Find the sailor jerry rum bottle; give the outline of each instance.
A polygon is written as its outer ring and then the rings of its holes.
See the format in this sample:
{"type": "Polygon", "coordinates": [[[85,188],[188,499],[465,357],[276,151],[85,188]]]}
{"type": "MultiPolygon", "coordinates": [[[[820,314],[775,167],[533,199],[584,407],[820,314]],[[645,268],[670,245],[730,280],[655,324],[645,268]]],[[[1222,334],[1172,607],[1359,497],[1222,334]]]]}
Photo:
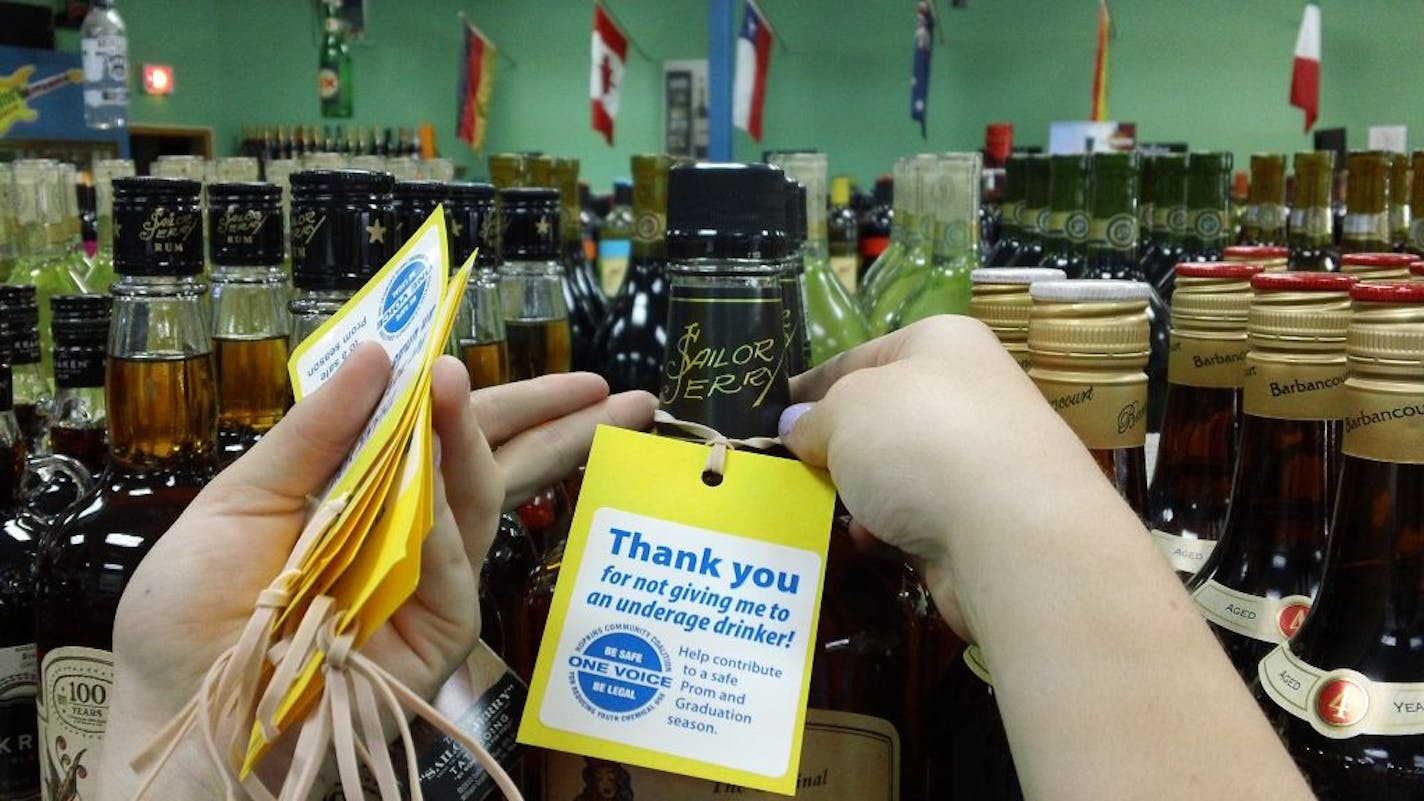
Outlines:
{"type": "Polygon", "coordinates": [[[1419,798],[1424,779],[1424,645],[1418,633],[1424,630],[1424,541],[1419,534],[1424,530],[1424,287],[1414,283],[1360,284],[1354,287],[1348,342],[1349,377],[1345,385],[1343,463],[1324,576],[1312,609],[1293,639],[1270,652],[1259,665],[1260,688],[1273,704],[1273,720],[1287,745],[1321,801],[1392,801],[1419,798]]]}
{"type": "Polygon", "coordinates": [[[99,774],[108,706],[113,687],[112,630],[118,600],[138,563],[216,471],[216,404],[211,343],[205,321],[205,288],[199,280],[204,261],[198,182],[180,179],[127,178],[115,180],[116,270],[121,279],[113,286],[114,321],[109,341],[107,389],[110,465],[96,488],[75,504],[69,516],[39,542],[36,588],[37,651],[41,666],[40,709],[41,766],[45,798],[98,798],[105,779],[99,774]]]}
{"type": "Polygon", "coordinates": [[[291,174],[292,190],[290,235],[294,294],[288,305],[291,316],[291,346],[295,348],[358,291],[394,254],[395,221],[392,206],[393,179],[389,174],[357,170],[313,170],[291,174]]]}
{"type": "Polygon", "coordinates": [[[1241,245],[1284,245],[1286,240],[1287,208],[1285,204],[1285,154],[1252,154],[1250,161],[1251,178],[1249,200],[1244,212],[1241,245]]]}
{"type": "Polygon", "coordinates": [[[496,232],[495,191],[491,184],[448,184],[449,199],[446,210],[451,252],[451,270],[459,269],[472,253],[477,253],[475,267],[469,277],[452,336],[457,354],[466,366],[473,390],[506,383],[509,379],[509,360],[497,270],[499,263],[496,232]]]}
{"type": "Polygon", "coordinates": [[[1243,679],[1254,680],[1259,660],[1298,629],[1320,584],[1329,522],[1339,470],[1340,426],[1345,396],[1345,332],[1349,317],[1348,290],[1355,280],[1346,276],[1311,273],[1273,273],[1254,276],[1239,453],[1228,515],[1214,551],[1187,587],[1243,679]]]}
{"type": "Polygon", "coordinates": [[[392,208],[395,219],[395,226],[392,240],[394,249],[399,249],[434,210],[438,206],[446,200],[448,192],[446,184],[431,180],[396,181],[392,194],[392,208]]]}
{"type": "Polygon", "coordinates": [[[1390,235],[1388,214],[1389,174],[1388,154],[1380,151],[1352,152],[1348,158],[1348,185],[1347,208],[1340,240],[1340,253],[1373,253],[1390,251],[1390,235]]]}
{"type": "Polygon", "coordinates": [[[559,251],[559,193],[551,188],[514,188],[500,192],[503,260],[499,268],[500,292],[509,353],[511,380],[523,380],[550,373],[568,372],[572,366],[569,315],[562,286],[565,279],[559,251]]]}
{"type": "Polygon", "coordinates": [[[1172,324],[1162,438],[1148,496],[1148,524],[1159,547],[1180,576],[1187,579],[1201,568],[1220,534],[1230,498],[1247,349],[1247,312],[1251,296],[1249,278],[1262,270],[1256,265],[1218,263],[1183,263],[1177,267],[1176,292],[1171,311],[1172,324]]]}
{"type": "Polygon", "coordinates": [[[287,370],[290,323],[286,307],[288,291],[282,265],[284,252],[280,189],[273,184],[255,183],[215,183],[208,186],[212,276],[212,336],[217,378],[220,458],[225,465],[243,454],[282,417],[293,401],[287,370]]]}
{"type": "Polygon", "coordinates": [[[787,251],[779,280],[782,288],[782,313],[786,352],[786,367],[788,375],[796,375],[808,369],[812,362],[812,353],[807,331],[806,302],[806,264],[804,252],[807,238],[806,206],[807,202],[807,188],[788,176],[785,184],[787,251]]]}
{"type": "Polygon", "coordinates": [[[1029,292],[1030,285],[1037,281],[1066,279],[1063,271],[1050,268],[981,268],[971,272],[972,292],[969,314],[988,326],[1019,365],[1027,372],[1030,366],[1027,338],[1032,301],[1029,292]]]}
{"type": "Polygon", "coordinates": [[[1294,159],[1295,191],[1289,226],[1290,269],[1298,271],[1335,271],[1337,262],[1333,249],[1334,220],[1331,207],[1333,179],[1334,155],[1332,151],[1296,152],[1294,159]]]}

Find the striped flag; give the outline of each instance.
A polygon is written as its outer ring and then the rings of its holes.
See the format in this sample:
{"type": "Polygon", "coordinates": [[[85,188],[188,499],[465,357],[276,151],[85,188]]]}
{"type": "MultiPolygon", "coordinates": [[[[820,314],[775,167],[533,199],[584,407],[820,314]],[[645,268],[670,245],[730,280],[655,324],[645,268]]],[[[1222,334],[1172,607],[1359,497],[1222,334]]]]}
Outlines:
{"type": "Polygon", "coordinates": [[[746,131],[757,141],[761,141],[766,82],[773,36],[773,30],[760,10],[751,0],[747,0],[744,6],[743,24],[738,37],[734,89],[733,122],[736,127],[746,131]]]}
{"type": "Polygon", "coordinates": [[[1106,0],[1099,0],[1097,35],[1097,46],[1094,69],[1090,120],[1095,121],[1105,121],[1108,113],[1107,103],[1109,51],[1110,41],[1113,35],[1111,14],[1106,0]]]}
{"type": "Polygon", "coordinates": [[[497,51],[497,47],[473,25],[466,20],[463,24],[464,30],[464,46],[459,85],[459,110],[457,124],[457,137],[468,144],[475,152],[483,152],[497,51]]]}
{"type": "Polygon", "coordinates": [[[628,39],[600,3],[596,4],[591,46],[590,94],[591,102],[591,121],[593,129],[603,134],[607,144],[613,145],[614,122],[619,110],[622,83],[627,57],[628,39]]]}
{"type": "Polygon", "coordinates": [[[1319,86],[1321,51],[1321,16],[1318,4],[1312,0],[1306,3],[1295,47],[1290,92],[1290,105],[1300,108],[1305,114],[1304,130],[1308,133],[1317,120],[1319,108],[1319,86]]]}

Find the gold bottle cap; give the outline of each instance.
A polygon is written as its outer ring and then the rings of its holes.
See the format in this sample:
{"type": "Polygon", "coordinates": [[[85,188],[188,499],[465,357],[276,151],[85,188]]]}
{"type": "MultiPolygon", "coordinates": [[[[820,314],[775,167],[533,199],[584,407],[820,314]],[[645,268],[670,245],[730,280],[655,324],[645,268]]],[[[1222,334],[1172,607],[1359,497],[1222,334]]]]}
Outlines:
{"type": "Polygon", "coordinates": [[[1223,261],[1237,263],[1250,263],[1259,265],[1267,272],[1274,272],[1285,271],[1288,267],[1289,248],[1279,246],[1241,246],[1228,246],[1223,249],[1223,261]]]}
{"type": "Polygon", "coordinates": [[[1139,370],[1145,367],[1150,348],[1147,309],[1152,289],[1144,282],[1113,280],[1040,281],[1029,286],[1033,304],[1030,315],[1028,343],[1036,366],[1042,360],[1079,364],[1085,369],[1139,370]]]}
{"type": "Polygon", "coordinates": [[[527,159],[525,169],[526,181],[528,185],[538,187],[559,188],[554,174],[557,161],[556,157],[548,155],[543,155],[527,159]]]}
{"type": "Polygon", "coordinates": [[[1352,370],[1375,372],[1383,369],[1387,374],[1407,375],[1417,382],[1424,378],[1419,371],[1424,365],[1424,284],[1408,281],[1361,282],[1351,289],[1352,314],[1348,330],[1347,352],[1352,370]]]}
{"type": "Polygon", "coordinates": [[[1355,276],[1363,281],[1372,280],[1407,279],[1409,275],[1409,266],[1418,259],[1414,254],[1385,252],[1387,253],[1357,253],[1343,254],[1341,262],[1341,272],[1355,276]]]}
{"type": "Polygon", "coordinates": [[[1376,461],[1413,464],[1424,464],[1424,284],[1409,281],[1361,282],[1350,291],[1353,304],[1347,347],[1349,370],[1345,398],[1343,453],[1376,461]]]}
{"type": "Polygon", "coordinates": [[[1021,365],[1027,369],[1028,360],[1027,341],[1030,312],[1033,304],[1029,294],[1029,286],[1035,282],[1067,279],[1064,271],[1052,268],[982,268],[971,271],[972,293],[969,312],[971,316],[987,325],[1021,365]]]}
{"type": "Polygon", "coordinates": [[[1349,275],[1309,272],[1259,273],[1250,280],[1253,291],[1248,318],[1248,331],[1251,349],[1275,349],[1312,352],[1342,350],[1350,317],[1349,290],[1359,279],[1349,275]]]}
{"type": "Polygon", "coordinates": [[[1178,264],[1175,270],[1175,290],[1171,311],[1171,339],[1168,357],[1168,382],[1177,385],[1218,389],[1236,389],[1242,386],[1247,350],[1247,321],[1251,297],[1250,278],[1264,270],[1259,264],[1224,262],[1194,262],[1178,264]]]}

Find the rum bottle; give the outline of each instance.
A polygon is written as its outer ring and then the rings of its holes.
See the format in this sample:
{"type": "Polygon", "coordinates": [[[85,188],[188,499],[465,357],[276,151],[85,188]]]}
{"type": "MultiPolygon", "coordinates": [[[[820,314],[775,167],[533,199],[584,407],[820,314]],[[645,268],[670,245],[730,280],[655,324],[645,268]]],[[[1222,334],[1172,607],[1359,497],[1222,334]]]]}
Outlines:
{"type": "Polygon", "coordinates": [[[1005,173],[999,221],[999,238],[984,260],[985,267],[1004,267],[1012,263],[1021,244],[1022,224],[1020,220],[1024,203],[1025,173],[1028,157],[1021,153],[1010,154],[1005,164],[1005,173]]]}
{"type": "Polygon", "coordinates": [[[890,175],[881,175],[876,180],[870,205],[860,217],[858,233],[859,253],[859,263],[857,271],[857,286],[859,291],[864,287],[868,271],[890,244],[893,226],[894,190],[894,178],[890,175]]]}
{"type": "Polygon", "coordinates": [[[1411,192],[1412,174],[1410,157],[1403,153],[1391,153],[1389,159],[1390,174],[1389,181],[1389,210],[1390,250],[1397,252],[1406,252],[1408,248],[1409,233],[1411,225],[1411,192]]]}
{"type": "Polygon", "coordinates": [[[509,358],[497,270],[500,261],[496,241],[495,190],[491,184],[476,184],[451,184],[447,218],[451,248],[451,269],[459,269],[473,252],[477,254],[474,272],[470,274],[452,335],[457,353],[466,366],[473,390],[506,383],[509,379],[509,358]]]}
{"type": "Polygon", "coordinates": [[[1087,157],[1082,154],[1050,156],[1050,200],[1046,225],[1042,234],[1044,245],[1044,256],[1040,266],[1062,270],[1070,278],[1082,277],[1085,265],[1085,252],[1089,226],[1086,198],[1087,157]]]}
{"type": "MultiPolygon", "coordinates": [[[[440,181],[426,180],[412,180],[410,181],[397,181],[394,185],[392,193],[392,209],[395,220],[392,242],[395,249],[402,247],[410,236],[414,234],[436,208],[446,201],[448,193],[448,186],[440,181]]],[[[450,269],[458,269],[459,265],[455,264],[450,269]]]]}
{"type": "Polygon", "coordinates": [[[1016,250],[1011,266],[1036,266],[1042,262],[1044,251],[1043,233],[1046,228],[1051,187],[1050,166],[1050,157],[1042,154],[1027,155],[1024,176],[1024,204],[1019,215],[1020,231],[1020,247],[1016,250]]]}
{"type": "Polygon", "coordinates": [[[46,436],[54,399],[54,392],[41,367],[41,336],[35,286],[27,285],[17,286],[0,286],[0,313],[5,316],[10,339],[10,365],[12,377],[13,411],[18,421],[28,449],[32,453],[46,453],[46,436]]]}
{"type": "Polygon", "coordinates": [[[214,366],[204,310],[202,226],[198,182],[179,179],[127,178],[115,180],[116,270],[121,279],[112,287],[114,318],[108,353],[107,401],[110,465],[98,483],[38,545],[36,589],[36,642],[40,666],[39,729],[44,797],[59,798],[63,788],[81,798],[98,798],[105,779],[99,772],[109,700],[113,690],[112,628],[120,596],[139,562],[217,470],[214,366]]]}
{"type": "Polygon", "coordinates": [[[104,393],[107,343],[111,317],[111,298],[107,295],[59,295],[50,299],[53,307],[52,331],[55,344],[55,381],[57,389],[49,421],[48,448],[53,455],[74,460],[67,470],[53,470],[49,479],[34,491],[28,503],[41,519],[54,520],[75,501],[108,464],[107,415],[104,393]]]}
{"type": "Polygon", "coordinates": [[[1297,152],[1294,157],[1295,191],[1288,232],[1290,255],[1289,265],[1291,270],[1334,272],[1337,268],[1337,255],[1334,249],[1334,218],[1332,212],[1332,191],[1334,176],[1334,151],[1297,152]]]}
{"type": "Polygon", "coordinates": [[[579,163],[577,159],[561,158],[536,159],[535,164],[548,161],[551,184],[559,193],[558,241],[561,260],[564,267],[563,295],[569,318],[572,348],[571,367],[575,370],[597,372],[601,362],[601,354],[597,351],[595,339],[607,315],[608,305],[606,295],[600,288],[594,265],[584,256],[578,190],[579,163]]]}
{"type": "Polygon", "coordinates": [[[1381,151],[1350,152],[1347,163],[1348,177],[1347,205],[1340,238],[1340,254],[1390,252],[1390,232],[1388,208],[1390,170],[1388,154],[1381,151]]]}
{"type": "Polygon", "coordinates": [[[807,237],[806,205],[807,201],[806,188],[795,180],[787,176],[785,187],[787,248],[788,256],[784,259],[780,280],[782,288],[782,318],[788,375],[796,375],[809,369],[813,358],[808,337],[805,307],[806,264],[804,254],[807,237]]]}
{"type": "Polygon", "coordinates": [[[291,323],[286,306],[288,291],[283,265],[283,233],[280,189],[271,183],[244,182],[208,185],[212,294],[212,343],[217,380],[219,459],[224,466],[240,457],[280,420],[293,400],[287,369],[291,323]]]}
{"type": "Polygon", "coordinates": [[[1424,677],[1424,595],[1424,544],[1424,382],[1424,288],[1415,283],[1362,283],[1354,286],[1347,347],[1350,377],[1346,380],[1340,487],[1331,526],[1324,576],[1310,612],[1291,642],[1277,646],[1259,664],[1260,689],[1272,703],[1276,727],[1321,801],[1379,801],[1418,798],[1424,783],[1424,707],[1418,698],[1424,677]]]}
{"type": "Polygon", "coordinates": [[[1032,305],[1029,289],[1031,284],[1038,281],[1064,280],[1067,276],[1060,270],[1049,268],[1015,268],[999,267],[975,269],[971,274],[972,291],[969,314],[990,328],[1009,353],[1025,372],[1030,366],[1027,341],[1030,312],[1032,305]]]}
{"type": "Polygon", "coordinates": [[[523,380],[550,373],[568,372],[571,368],[571,333],[563,286],[565,279],[559,248],[559,194],[556,190],[541,188],[511,188],[500,192],[502,236],[502,261],[498,269],[500,294],[508,347],[511,380],[523,380]]]}
{"type": "Polygon", "coordinates": [[[1345,398],[1345,335],[1350,312],[1348,292],[1355,279],[1346,276],[1311,273],[1275,273],[1254,276],[1239,453],[1228,514],[1213,553],[1187,587],[1243,680],[1254,681],[1259,661],[1278,644],[1286,641],[1300,626],[1319,587],[1340,466],[1340,440],[1345,398]]]}
{"type": "Polygon", "coordinates": [[[1247,313],[1250,301],[1250,277],[1262,271],[1258,265],[1208,262],[1180,264],[1177,268],[1176,293],[1171,310],[1172,325],[1162,432],[1148,496],[1148,526],[1162,553],[1185,582],[1201,568],[1220,536],[1230,498],[1241,412],[1241,395],[1247,356],[1247,313]]]}
{"type": "Polygon", "coordinates": [[[1286,205],[1285,154],[1252,154],[1250,161],[1250,185],[1248,201],[1243,213],[1243,228],[1239,243],[1243,245],[1284,245],[1286,241],[1286,228],[1288,213],[1286,205]]]}

